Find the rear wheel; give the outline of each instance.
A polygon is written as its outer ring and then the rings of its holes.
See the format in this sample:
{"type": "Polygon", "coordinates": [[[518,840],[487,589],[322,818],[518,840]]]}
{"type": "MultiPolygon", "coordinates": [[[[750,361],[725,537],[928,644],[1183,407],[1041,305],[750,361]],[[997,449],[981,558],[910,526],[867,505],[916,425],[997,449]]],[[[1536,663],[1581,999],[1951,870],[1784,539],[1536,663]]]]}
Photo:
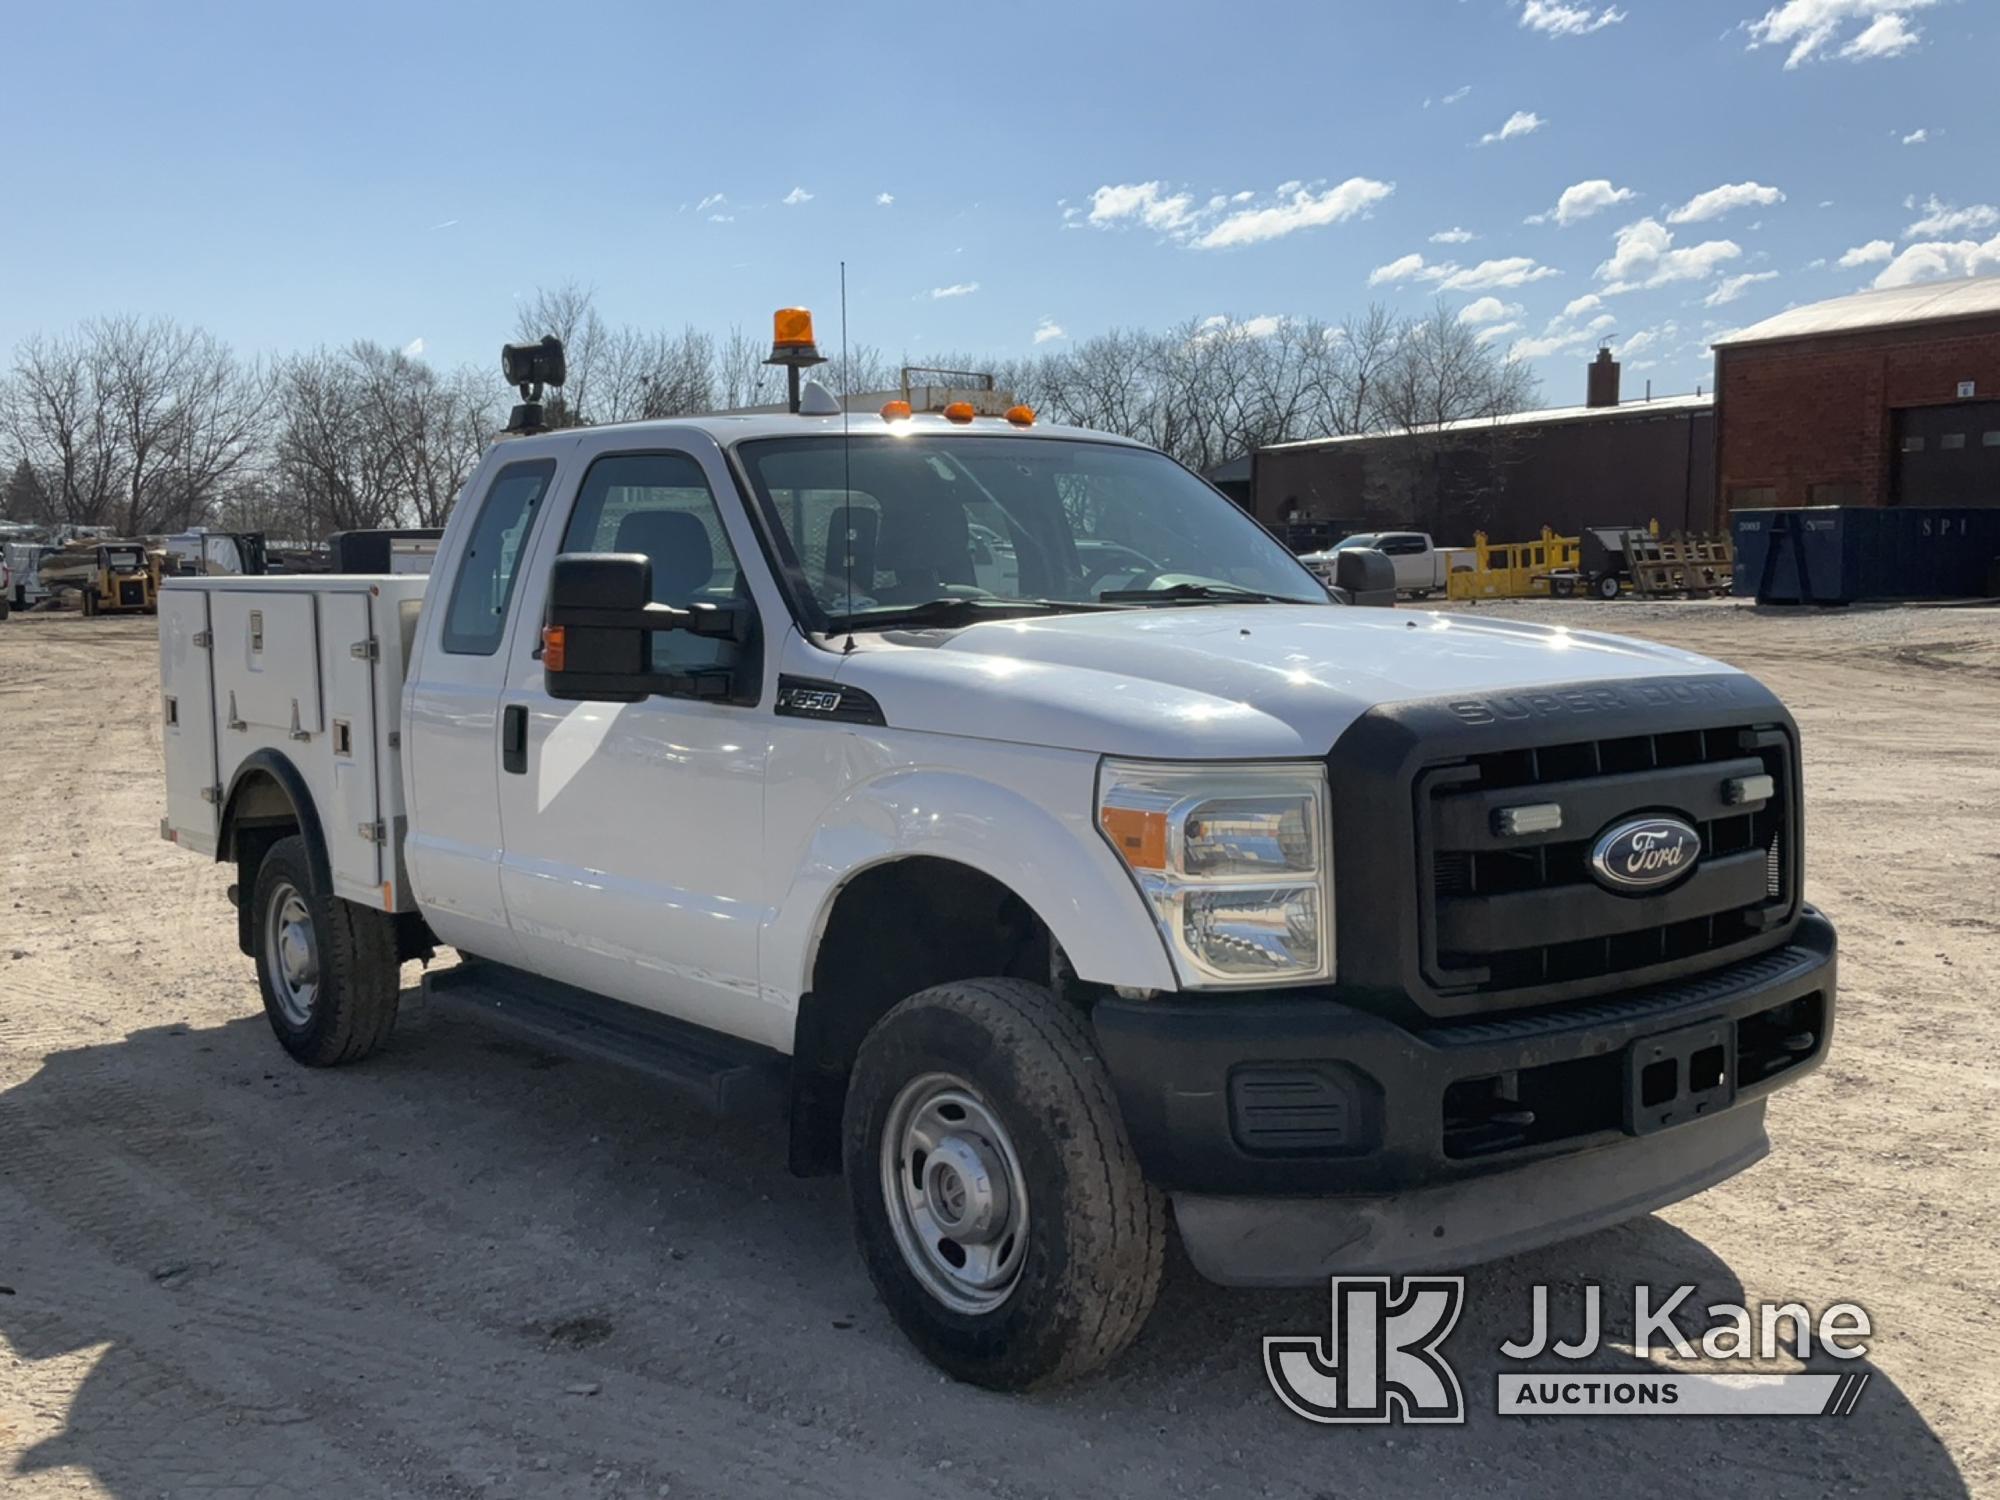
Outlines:
{"type": "Polygon", "coordinates": [[[86,588],[82,594],[82,614],[87,618],[96,616],[98,612],[98,600],[94,588],[86,588]]]}
{"type": "Polygon", "coordinates": [[[995,1389],[1020,1390],[1071,1379],[1109,1362],[1138,1334],[1157,1296],[1165,1252],[1164,1200],[1144,1179],[1083,1019],[1044,988],[1018,980],[992,979],[949,984],[921,992],[896,1007],[868,1034],[850,1081],[843,1129],[845,1164],[859,1246],[878,1292],[899,1327],[933,1363],[958,1379],[995,1389]]]}
{"type": "Polygon", "coordinates": [[[1595,587],[1599,598],[1607,601],[1618,599],[1620,592],[1620,583],[1616,576],[1608,575],[1598,579],[1595,587]]]}
{"type": "Polygon", "coordinates": [[[252,906],[253,949],[267,1017],[278,1040],[295,1059],[309,1066],[329,1066],[365,1058],[387,1040],[396,1018],[400,970],[393,924],[383,915],[316,889],[305,839],[294,835],[274,843],[258,867],[252,906]]]}

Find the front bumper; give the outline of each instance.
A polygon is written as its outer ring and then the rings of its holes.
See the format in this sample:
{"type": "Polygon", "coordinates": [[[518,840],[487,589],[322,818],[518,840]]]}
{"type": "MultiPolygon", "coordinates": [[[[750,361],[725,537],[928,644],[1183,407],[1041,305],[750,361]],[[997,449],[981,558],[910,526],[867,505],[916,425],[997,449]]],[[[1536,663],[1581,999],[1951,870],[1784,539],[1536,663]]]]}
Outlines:
{"type": "Polygon", "coordinates": [[[1115,1084],[1129,1135],[1150,1180],[1173,1195],[1183,1240],[1202,1274],[1226,1284],[1299,1285],[1334,1274],[1459,1266],[1570,1237],[1669,1204],[1733,1175],[1765,1154],[1764,1099],[1823,1059],[1831,1038],[1836,992],[1836,941],[1831,923],[1809,909],[1785,946],[1698,977],[1555,1009],[1410,1029],[1321,993],[1101,1002],[1093,1013],[1099,1047],[1115,1084]],[[1718,1041],[1727,1082],[1659,1107],[1640,1107],[1639,1045],[1684,1037],[1718,1041]]]}

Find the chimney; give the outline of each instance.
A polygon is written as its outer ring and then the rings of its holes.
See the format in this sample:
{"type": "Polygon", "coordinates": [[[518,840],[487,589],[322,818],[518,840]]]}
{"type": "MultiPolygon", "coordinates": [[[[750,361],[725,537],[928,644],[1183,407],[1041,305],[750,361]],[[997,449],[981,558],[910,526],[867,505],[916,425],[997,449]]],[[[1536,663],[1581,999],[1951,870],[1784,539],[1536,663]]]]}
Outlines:
{"type": "Polygon", "coordinates": [[[1620,403],[1620,365],[1612,356],[1609,345],[1602,345],[1595,359],[1587,368],[1587,393],[1586,406],[1591,408],[1614,407],[1620,403]]]}

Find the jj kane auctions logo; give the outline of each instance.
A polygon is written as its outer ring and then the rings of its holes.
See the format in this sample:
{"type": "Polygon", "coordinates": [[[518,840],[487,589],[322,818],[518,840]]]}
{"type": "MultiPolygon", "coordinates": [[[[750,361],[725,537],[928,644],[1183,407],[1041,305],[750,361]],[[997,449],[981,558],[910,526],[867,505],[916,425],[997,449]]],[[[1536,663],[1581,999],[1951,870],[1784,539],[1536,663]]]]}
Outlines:
{"type": "MultiPolygon", "coordinates": [[[[1263,1340],[1266,1375],[1281,1402],[1299,1416],[1318,1423],[1464,1423],[1465,1403],[1458,1376],[1440,1349],[1458,1322],[1465,1300],[1464,1277],[1353,1278],[1333,1278],[1329,1334],[1273,1336],[1263,1340]]],[[[1853,1411],[1870,1377],[1866,1371],[1778,1373],[1762,1371],[1587,1371],[1557,1368],[1502,1372],[1497,1379],[1497,1411],[1502,1415],[1845,1415],[1853,1411]]],[[[1867,1311],[1850,1302],[1829,1304],[1816,1317],[1800,1302],[1708,1305],[1708,1324],[1692,1338],[1679,1319],[1696,1288],[1683,1284],[1662,1300],[1642,1284],[1634,1288],[1631,1350],[1643,1362],[1658,1350],[1665,1358],[1730,1362],[1812,1357],[1814,1349],[1835,1360],[1859,1360],[1873,1331],[1867,1311]]],[[[1533,1287],[1530,1332],[1499,1346],[1504,1359],[1583,1361],[1603,1349],[1602,1290],[1592,1284],[1584,1289],[1581,1331],[1574,1341],[1552,1336],[1548,1287],[1533,1287]]]]}

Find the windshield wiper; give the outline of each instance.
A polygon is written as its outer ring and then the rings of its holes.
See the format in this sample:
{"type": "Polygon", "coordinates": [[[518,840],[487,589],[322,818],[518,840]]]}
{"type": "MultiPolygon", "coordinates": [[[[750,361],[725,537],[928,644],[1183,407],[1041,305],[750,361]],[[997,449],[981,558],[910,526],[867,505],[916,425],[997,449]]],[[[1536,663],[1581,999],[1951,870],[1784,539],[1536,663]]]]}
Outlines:
{"type": "Polygon", "coordinates": [[[1226,585],[1195,583],[1181,583],[1162,589],[1127,589],[1107,591],[1097,596],[1100,602],[1112,604],[1133,603],[1175,603],[1198,602],[1243,603],[1302,603],[1309,602],[1226,585]]]}
{"type": "Polygon", "coordinates": [[[906,606],[859,611],[830,618],[829,632],[889,629],[903,627],[951,627],[1020,615],[1088,611],[1102,607],[1087,601],[966,597],[945,596],[906,606]]]}

